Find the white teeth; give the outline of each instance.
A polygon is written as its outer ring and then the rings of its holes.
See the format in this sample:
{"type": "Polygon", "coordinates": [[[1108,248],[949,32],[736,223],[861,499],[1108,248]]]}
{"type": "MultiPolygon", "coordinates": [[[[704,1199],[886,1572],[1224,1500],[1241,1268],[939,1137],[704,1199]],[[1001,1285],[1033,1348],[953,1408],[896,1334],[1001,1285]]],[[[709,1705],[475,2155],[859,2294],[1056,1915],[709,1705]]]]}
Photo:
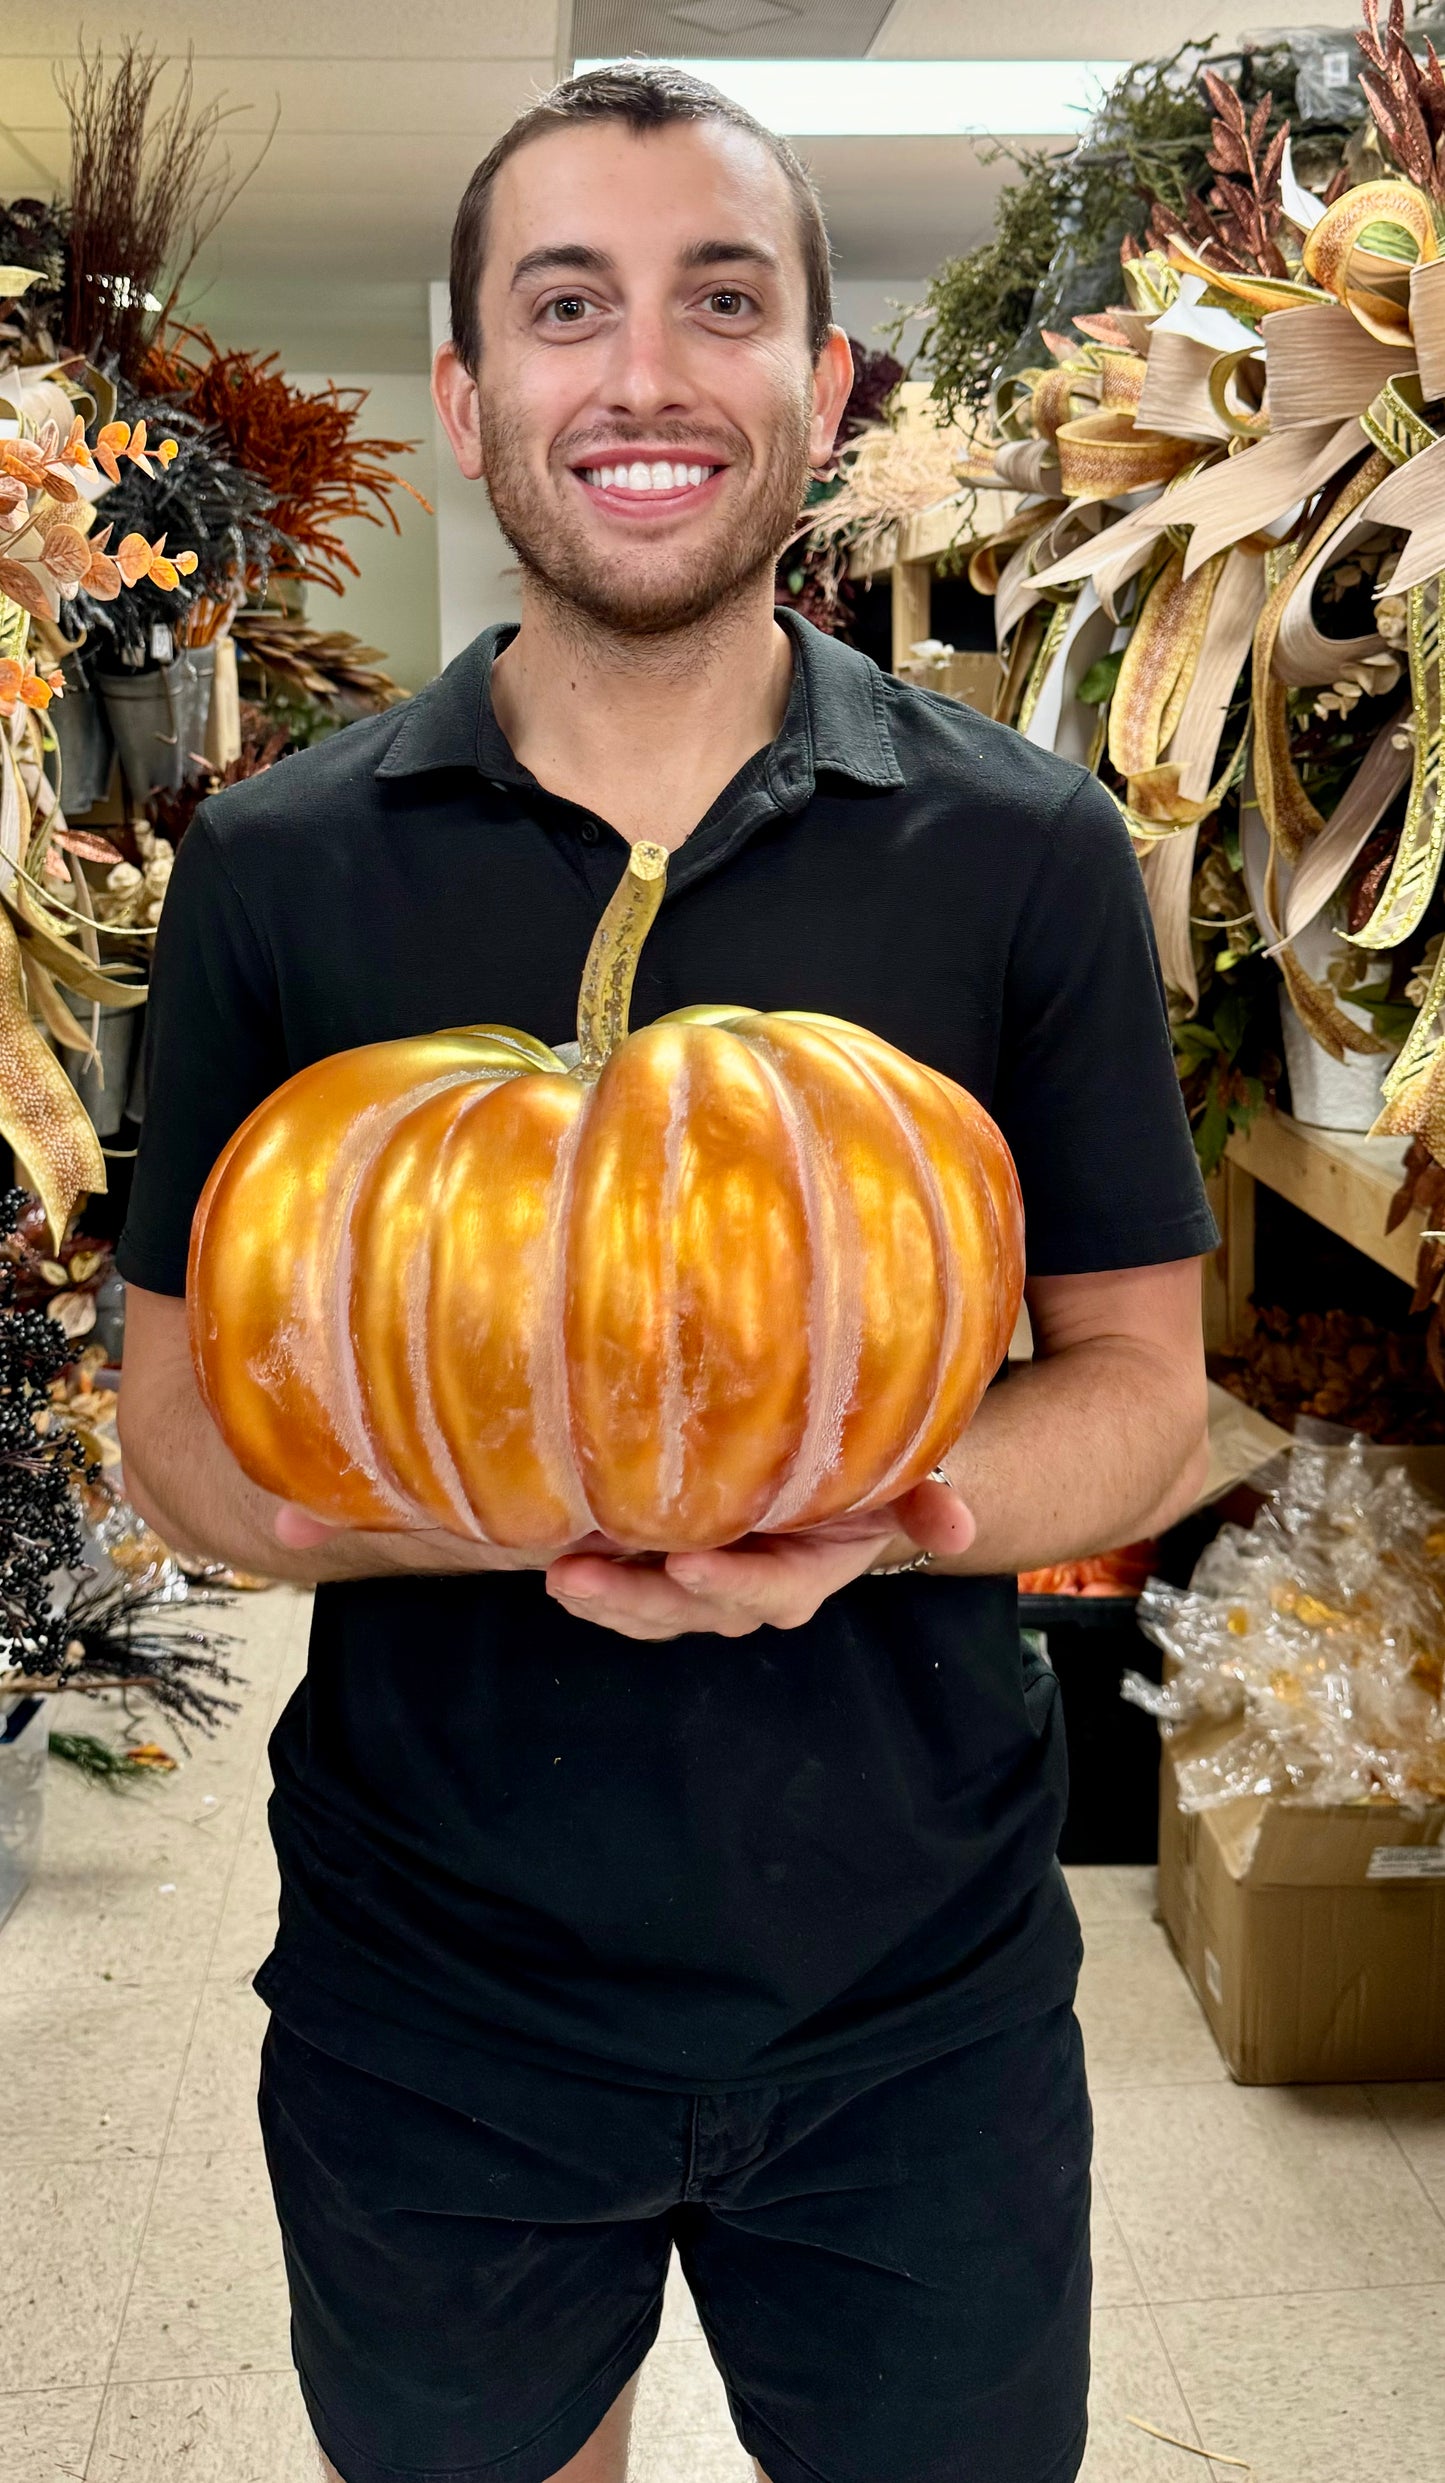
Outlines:
{"type": "Polygon", "coordinates": [[[715,469],[705,464],[684,465],[681,461],[658,460],[650,463],[639,460],[630,464],[582,469],[584,479],[595,488],[643,494],[653,491],[669,491],[701,485],[715,469]]]}

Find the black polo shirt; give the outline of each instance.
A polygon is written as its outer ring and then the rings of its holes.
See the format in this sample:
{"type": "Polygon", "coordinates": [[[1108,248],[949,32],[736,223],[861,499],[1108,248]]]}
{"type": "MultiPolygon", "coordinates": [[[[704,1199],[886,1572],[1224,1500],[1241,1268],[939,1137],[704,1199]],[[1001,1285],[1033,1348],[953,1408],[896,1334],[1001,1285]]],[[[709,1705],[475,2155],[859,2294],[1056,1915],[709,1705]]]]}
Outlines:
{"type": "MultiPolygon", "coordinates": [[[[280,1936],[257,1989],[296,2031],[356,2064],[467,2107],[480,2052],[499,2047],[652,2084],[702,2089],[911,2060],[1054,2005],[1074,1986],[1078,1930],[1053,1858],[1066,1790],[1053,1676],[1020,1654],[1013,1581],[924,1575],[858,1581],[800,1630],[640,1645],[561,1612],[536,1573],[332,1584],[317,1591],[308,1676],[274,1733],[271,1819],[284,1881],[280,1936]]],[[[1116,808],[1094,780],[964,707],[901,683],[785,612],[796,661],[783,731],[742,768],[680,850],[636,980],[634,1023],[704,1000],[826,1012],[856,1021],[967,1086],[1002,1123],[1022,1179],[1033,1274],[1096,1270],[1180,1259],[1214,1243],[1174,1073],[1140,877],[1116,808]]],[[[148,1028],[149,1106],[120,1269],[142,1287],[182,1293],[191,1213],[215,1154],[251,1108],[291,1072],[344,1047],[485,1020],[568,1041],[585,951],[627,853],[616,827],[543,790],[511,753],[489,702],[493,629],[412,701],[207,802],[179,854],[160,932],[148,1028]]]]}

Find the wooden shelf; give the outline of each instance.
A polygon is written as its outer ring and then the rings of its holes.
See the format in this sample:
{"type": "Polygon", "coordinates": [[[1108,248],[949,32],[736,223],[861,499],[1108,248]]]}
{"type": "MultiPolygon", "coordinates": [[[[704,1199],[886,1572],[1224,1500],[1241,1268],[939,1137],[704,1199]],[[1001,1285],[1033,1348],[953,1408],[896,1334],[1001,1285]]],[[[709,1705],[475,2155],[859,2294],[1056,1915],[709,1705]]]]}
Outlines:
{"type": "Polygon", "coordinates": [[[1418,1246],[1425,1218],[1414,1210],[1391,1234],[1385,1231],[1387,1210],[1401,1179],[1407,1142],[1403,1139],[1370,1137],[1309,1127],[1281,1113],[1262,1111],[1246,1133],[1233,1135],[1226,1150],[1228,1162],[1255,1181],[1259,1181],[1403,1281],[1413,1285],[1418,1246]]]}
{"type": "Polygon", "coordinates": [[[1389,1206],[1401,1180],[1406,1141],[1318,1129],[1278,1112],[1261,1111],[1248,1132],[1230,1138],[1223,1163],[1208,1185],[1222,1244],[1205,1266],[1203,1307],[1206,1347],[1212,1352],[1236,1352],[1251,1330],[1255,1271],[1255,1192],[1260,1182],[1411,1288],[1425,1217],[1413,1210],[1392,1233],[1385,1230],[1389,1206]]]}
{"type": "Polygon", "coordinates": [[[958,497],[898,523],[850,561],[848,574],[851,579],[866,579],[887,573],[899,566],[934,562],[961,541],[967,542],[982,534],[992,534],[1007,521],[1017,507],[1017,494],[965,487],[958,497]]]}

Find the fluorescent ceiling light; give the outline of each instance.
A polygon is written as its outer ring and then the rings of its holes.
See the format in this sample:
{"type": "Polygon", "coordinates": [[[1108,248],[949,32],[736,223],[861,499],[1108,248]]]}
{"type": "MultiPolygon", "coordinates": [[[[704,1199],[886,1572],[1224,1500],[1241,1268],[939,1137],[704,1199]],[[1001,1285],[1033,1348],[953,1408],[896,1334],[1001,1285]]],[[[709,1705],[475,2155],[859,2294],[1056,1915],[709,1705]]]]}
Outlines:
{"type": "MultiPolygon", "coordinates": [[[[1101,97],[1127,70],[1128,62],[1089,60],[720,59],[691,58],[666,63],[704,79],[741,104],[765,124],[790,136],[1057,135],[1076,137],[1101,97]]],[[[578,59],[575,73],[615,64],[610,60],[578,59]]]]}

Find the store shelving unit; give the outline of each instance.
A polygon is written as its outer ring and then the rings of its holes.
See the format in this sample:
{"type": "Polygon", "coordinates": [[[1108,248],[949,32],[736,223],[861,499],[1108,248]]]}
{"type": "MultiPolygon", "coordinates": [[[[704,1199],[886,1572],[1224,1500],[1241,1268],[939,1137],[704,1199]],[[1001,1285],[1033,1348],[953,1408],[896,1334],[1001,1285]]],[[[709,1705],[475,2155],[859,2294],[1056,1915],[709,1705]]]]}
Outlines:
{"type": "Polygon", "coordinates": [[[1210,1188],[1223,1243],[1207,1273],[1205,1298],[1206,1338],[1211,1350],[1232,1350],[1247,1332],[1249,1299],[1254,1283],[1255,1191],[1259,1182],[1403,1282],[1412,1286],[1424,1216],[1411,1211],[1392,1233],[1385,1230],[1388,1208],[1401,1179],[1406,1146],[1404,1139],[1368,1137],[1310,1127],[1279,1111],[1261,1111],[1248,1131],[1231,1137],[1221,1171],[1210,1188]]]}
{"type": "MultiPolygon", "coordinates": [[[[1248,1332],[1255,1271],[1255,1198],[1260,1183],[1411,1287],[1424,1217],[1414,1211],[1388,1234],[1385,1217],[1402,1175],[1405,1141],[1314,1129],[1278,1111],[1264,1110],[1246,1133],[1231,1138],[1220,1170],[1209,1186],[1222,1240],[1205,1278],[1205,1338],[1211,1351],[1232,1351],[1248,1332]]],[[[976,497],[965,489],[956,499],[899,523],[850,563],[850,578],[890,580],[892,670],[904,669],[912,646],[931,634],[931,591],[937,561],[971,533],[976,497]]],[[[938,685],[984,708],[990,705],[988,669],[997,659],[972,655],[955,658],[956,679],[941,675],[938,685]]],[[[987,515],[992,525],[1002,525],[1018,503],[1013,493],[990,493],[987,515]]],[[[905,388],[903,420],[924,420],[925,386],[905,388]]],[[[1027,1355],[1028,1343],[1021,1337],[1014,1350],[1027,1355]]]]}
{"type": "MultiPolygon", "coordinates": [[[[897,672],[906,663],[911,646],[931,635],[931,590],[936,562],[970,529],[974,496],[965,493],[957,500],[902,521],[849,563],[849,577],[858,581],[888,576],[892,595],[892,669],[897,672]]],[[[999,522],[1014,506],[1013,495],[1006,495],[999,508],[999,522]]]]}

